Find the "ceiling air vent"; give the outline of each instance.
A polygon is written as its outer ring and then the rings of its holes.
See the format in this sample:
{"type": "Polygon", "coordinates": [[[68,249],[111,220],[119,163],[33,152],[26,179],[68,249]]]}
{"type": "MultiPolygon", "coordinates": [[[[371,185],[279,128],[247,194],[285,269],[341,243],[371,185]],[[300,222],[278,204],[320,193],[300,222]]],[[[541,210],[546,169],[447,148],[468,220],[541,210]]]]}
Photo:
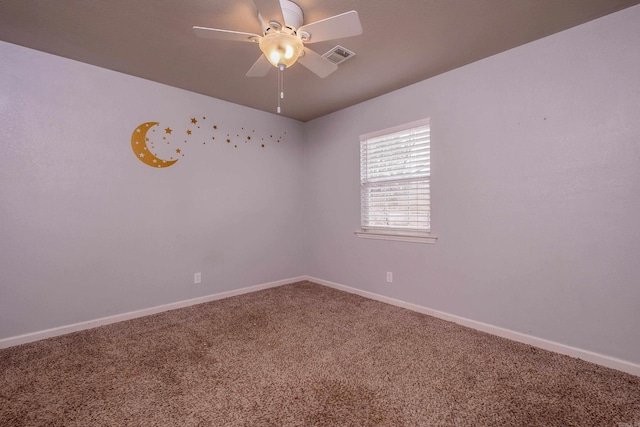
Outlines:
{"type": "Polygon", "coordinates": [[[355,53],[341,46],[338,45],[333,48],[324,54],[322,56],[337,65],[349,59],[355,55],[355,53]]]}

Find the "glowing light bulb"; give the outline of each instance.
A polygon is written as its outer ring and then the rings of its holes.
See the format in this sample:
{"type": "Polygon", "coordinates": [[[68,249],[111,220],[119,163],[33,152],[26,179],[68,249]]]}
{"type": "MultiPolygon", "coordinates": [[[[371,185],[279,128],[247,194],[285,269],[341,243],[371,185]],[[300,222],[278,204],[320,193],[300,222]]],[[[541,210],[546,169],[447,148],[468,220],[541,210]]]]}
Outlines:
{"type": "Polygon", "coordinates": [[[274,50],[270,52],[268,57],[269,61],[273,64],[277,64],[280,63],[280,53],[276,50],[274,50]]]}
{"type": "Polygon", "coordinates": [[[284,58],[286,59],[290,59],[292,58],[294,54],[294,50],[292,46],[288,45],[285,48],[284,58]]]}

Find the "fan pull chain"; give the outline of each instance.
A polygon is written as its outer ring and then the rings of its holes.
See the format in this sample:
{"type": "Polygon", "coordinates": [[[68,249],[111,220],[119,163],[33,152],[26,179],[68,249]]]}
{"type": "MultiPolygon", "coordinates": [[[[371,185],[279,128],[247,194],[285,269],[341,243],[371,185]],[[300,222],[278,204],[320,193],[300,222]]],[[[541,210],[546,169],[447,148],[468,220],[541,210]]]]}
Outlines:
{"type": "Polygon", "coordinates": [[[286,67],[284,64],[279,64],[278,67],[278,102],[277,113],[280,114],[281,112],[281,101],[284,97],[284,77],[283,72],[286,67]]]}

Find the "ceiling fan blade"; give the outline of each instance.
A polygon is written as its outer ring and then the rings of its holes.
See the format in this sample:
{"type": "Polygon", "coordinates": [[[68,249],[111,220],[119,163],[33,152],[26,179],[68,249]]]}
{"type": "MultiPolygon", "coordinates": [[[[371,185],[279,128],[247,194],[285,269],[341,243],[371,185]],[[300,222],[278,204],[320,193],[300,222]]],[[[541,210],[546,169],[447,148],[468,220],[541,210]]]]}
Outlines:
{"type": "Polygon", "coordinates": [[[304,55],[298,58],[297,62],[298,62],[311,71],[323,79],[332,73],[337,70],[338,66],[310,49],[305,47],[304,50],[304,55]]]}
{"type": "Polygon", "coordinates": [[[193,28],[196,35],[197,36],[202,38],[211,39],[227,40],[232,41],[251,42],[256,41],[256,38],[259,39],[262,37],[256,34],[226,30],[194,26],[193,28]]]}
{"type": "Polygon", "coordinates": [[[284,26],[285,22],[283,14],[279,0],[253,0],[256,7],[260,15],[267,25],[270,21],[275,21],[284,26]]]}
{"type": "Polygon", "coordinates": [[[246,74],[247,77],[262,77],[266,75],[270,70],[273,66],[267,59],[263,54],[258,59],[249,70],[246,74]]]}
{"type": "Polygon", "coordinates": [[[298,33],[304,31],[310,35],[309,39],[304,43],[311,43],[348,37],[362,34],[363,31],[357,11],[350,11],[342,14],[331,17],[302,26],[298,29],[298,33]]]}

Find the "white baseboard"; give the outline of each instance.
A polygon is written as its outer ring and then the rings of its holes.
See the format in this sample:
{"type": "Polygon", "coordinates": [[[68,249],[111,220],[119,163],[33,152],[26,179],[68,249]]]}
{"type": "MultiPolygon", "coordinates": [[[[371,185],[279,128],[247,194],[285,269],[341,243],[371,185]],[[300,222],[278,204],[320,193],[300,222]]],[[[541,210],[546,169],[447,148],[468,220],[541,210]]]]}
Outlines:
{"type": "Polygon", "coordinates": [[[555,342],[492,325],[439,311],[381,295],[321,279],[315,277],[305,276],[305,280],[382,302],[456,323],[474,329],[550,351],[580,359],[610,368],[615,369],[635,375],[640,377],[640,365],[627,361],[555,342]]]}
{"type": "Polygon", "coordinates": [[[210,295],[101,318],[12,337],[0,339],[0,349],[14,346],[96,327],[132,319],[180,308],[222,299],[306,280],[322,285],[424,314],[452,322],[481,331],[547,350],[566,355],[635,375],[640,377],[640,365],[627,361],[555,342],[492,325],[443,312],[392,298],[340,284],[310,276],[301,276],[242,288],[210,295]]]}
{"type": "Polygon", "coordinates": [[[219,293],[176,302],[148,308],[120,314],[68,325],[53,328],[8,338],[0,339],[0,349],[27,343],[92,328],[150,315],[162,312],[194,305],[222,299],[266,289],[300,281],[307,280],[306,276],[291,278],[242,288],[219,293]]]}

